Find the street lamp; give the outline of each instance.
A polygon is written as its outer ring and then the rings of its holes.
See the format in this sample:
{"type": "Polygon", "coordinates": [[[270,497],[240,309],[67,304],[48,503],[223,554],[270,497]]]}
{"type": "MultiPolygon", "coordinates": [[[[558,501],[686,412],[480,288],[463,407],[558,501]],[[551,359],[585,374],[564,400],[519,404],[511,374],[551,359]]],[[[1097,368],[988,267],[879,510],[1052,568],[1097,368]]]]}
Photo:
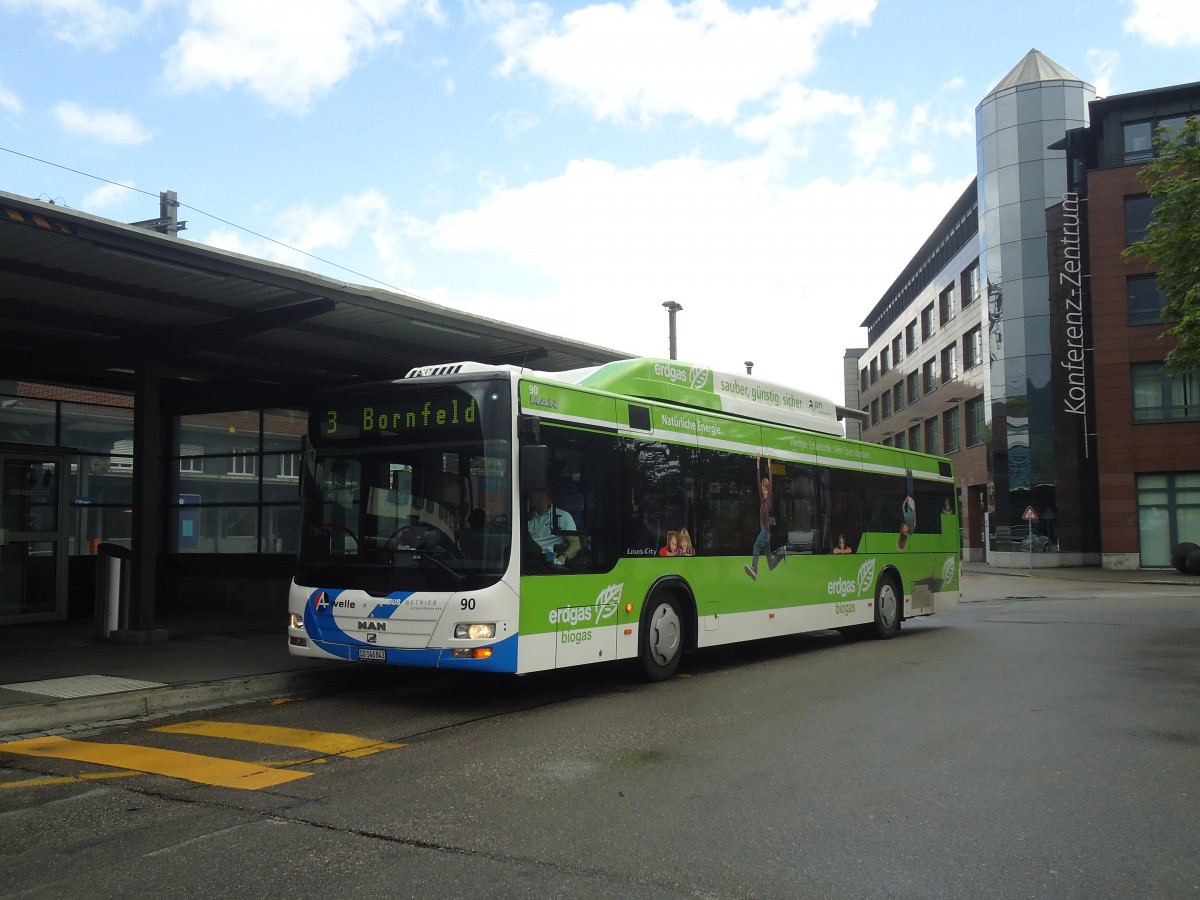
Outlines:
{"type": "Polygon", "coordinates": [[[675,301],[665,301],[661,305],[668,310],[669,318],[669,358],[673,360],[677,359],[676,318],[676,313],[682,310],[683,306],[679,303],[675,301]]]}
{"type": "Polygon", "coordinates": [[[753,361],[748,360],[744,362],[746,369],[747,375],[751,375],[754,364],[753,361]]]}

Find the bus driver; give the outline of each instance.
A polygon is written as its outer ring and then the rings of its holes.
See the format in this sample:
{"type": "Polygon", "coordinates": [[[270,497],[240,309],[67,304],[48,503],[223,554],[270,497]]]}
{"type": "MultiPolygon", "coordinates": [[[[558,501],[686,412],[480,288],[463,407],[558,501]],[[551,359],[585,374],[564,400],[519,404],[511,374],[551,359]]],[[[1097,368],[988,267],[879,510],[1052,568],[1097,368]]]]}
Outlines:
{"type": "Polygon", "coordinates": [[[572,516],[567,511],[551,506],[549,491],[542,489],[530,491],[530,501],[534,510],[527,523],[528,533],[546,557],[547,561],[553,560],[553,565],[562,566],[580,552],[581,544],[577,534],[562,534],[562,532],[576,532],[576,524],[572,516]],[[565,541],[566,545],[565,549],[560,549],[560,543],[565,541]]]}

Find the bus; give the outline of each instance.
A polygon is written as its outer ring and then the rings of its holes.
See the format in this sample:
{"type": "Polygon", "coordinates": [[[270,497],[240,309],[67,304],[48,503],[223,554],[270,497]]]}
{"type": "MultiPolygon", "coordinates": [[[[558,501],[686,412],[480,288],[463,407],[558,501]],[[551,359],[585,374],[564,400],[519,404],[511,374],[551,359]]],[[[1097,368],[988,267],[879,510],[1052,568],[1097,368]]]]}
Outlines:
{"type": "Polygon", "coordinates": [[[891,638],[907,619],[950,609],[959,601],[959,520],[952,464],[948,459],[846,439],[833,402],[781,385],[672,360],[631,358],[593,368],[554,373],[466,362],[417,368],[395,381],[332,390],[314,399],[301,464],[302,539],[289,595],[289,651],[302,657],[517,674],[628,659],[651,681],[673,676],[684,653],[728,643],[823,630],[891,638]]]}

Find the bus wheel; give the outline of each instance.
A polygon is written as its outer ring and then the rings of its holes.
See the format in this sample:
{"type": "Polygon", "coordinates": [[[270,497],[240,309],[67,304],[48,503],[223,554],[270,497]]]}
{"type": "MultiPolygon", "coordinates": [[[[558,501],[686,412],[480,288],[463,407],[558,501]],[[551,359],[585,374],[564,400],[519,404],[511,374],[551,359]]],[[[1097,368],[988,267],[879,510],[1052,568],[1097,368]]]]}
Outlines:
{"type": "Polygon", "coordinates": [[[660,681],[670,678],[676,670],[680,660],[683,640],[682,621],[677,600],[669,594],[660,594],[651,600],[640,634],[639,657],[645,677],[651,681],[660,681]]]}
{"type": "Polygon", "coordinates": [[[895,636],[900,632],[901,616],[901,596],[894,580],[890,575],[884,575],[878,582],[875,597],[875,614],[874,631],[876,638],[887,639],[895,636]]]}

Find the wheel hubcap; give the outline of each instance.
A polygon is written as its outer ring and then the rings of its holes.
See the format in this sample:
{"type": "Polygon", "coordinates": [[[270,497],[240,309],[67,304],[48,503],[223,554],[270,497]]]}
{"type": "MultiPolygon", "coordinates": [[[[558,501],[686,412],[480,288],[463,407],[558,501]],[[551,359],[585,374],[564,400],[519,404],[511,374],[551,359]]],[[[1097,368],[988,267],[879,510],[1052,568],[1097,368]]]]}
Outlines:
{"type": "Polygon", "coordinates": [[[658,665],[665,665],[671,661],[679,650],[680,642],[680,620],[673,607],[669,604],[664,603],[655,610],[650,621],[650,631],[648,645],[651,656],[658,665]]]}
{"type": "Polygon", "coordinates": [[[881,587],[879,601],[879,609],[881,624],[890,629],[896,622],[898,606],[896,594],[891,584],[886,584],[881,587]]]}

